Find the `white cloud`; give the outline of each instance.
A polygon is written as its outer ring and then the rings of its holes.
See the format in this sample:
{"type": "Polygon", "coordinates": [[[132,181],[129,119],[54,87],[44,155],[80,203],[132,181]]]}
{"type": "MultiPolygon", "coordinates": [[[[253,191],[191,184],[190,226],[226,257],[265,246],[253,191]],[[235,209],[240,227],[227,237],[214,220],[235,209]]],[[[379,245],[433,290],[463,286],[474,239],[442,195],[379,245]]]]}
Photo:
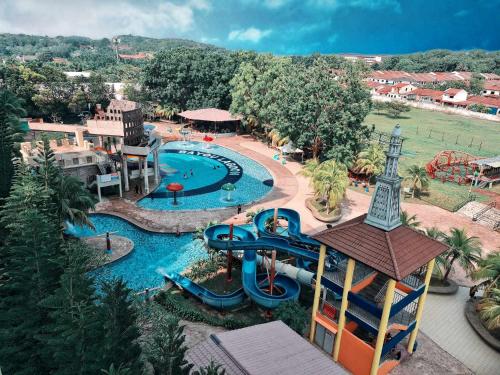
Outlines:
{"type": "Polygon", "coordinates": [[[170,36],[181,35],[192,29],[195,24],[195,12],[210,10],[210,3],[206,0],[191,0],[182,4],[176,4],[170,1],[154,0],[143,3],[132,0],[110,0],[106,1],[94,0],[69,1],[61,0],[1,0],[0,5],[0,32],[33,34],[54,36],[59,35],[79,35],[97,38],[106,37],[121,34],[127,34],[161,36],[170,36]]]}
{"type": "Polygon", "coordinates": [[[258,43],[263,37],[267,37],[271,34],[272,30],[268,29],[269,30],[261,30],[254,27],[250,27],[245,30],[234,30],[229,33],[228,38],[230,40],[249,41],[254,43],[258,43]]]}
{"type": "Polygon", "coordinates": [[[309,4],[313,6],[333,8],[333,9],[347,7],[355,7],[369,9],[392,8],[397,11],[400,11],[400,5],[399,0],[309,0],[309,4]]]}

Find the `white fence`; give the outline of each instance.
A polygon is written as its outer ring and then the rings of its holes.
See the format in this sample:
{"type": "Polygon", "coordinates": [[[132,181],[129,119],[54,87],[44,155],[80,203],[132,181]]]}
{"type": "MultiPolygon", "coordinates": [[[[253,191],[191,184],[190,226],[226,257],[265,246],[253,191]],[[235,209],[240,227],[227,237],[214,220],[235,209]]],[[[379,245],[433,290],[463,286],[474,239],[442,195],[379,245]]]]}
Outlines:
{"type": "Polygon", "coordinates": [[[489,114],[476,112],[461,108],[457,108],[439,105],[431,103],[420,102],[412,101],[401,99],[390,98],[385,96],[372,95],[372,99],[376,101],[386,102],[395,101],[400,101],[405,103],[412,107],[417,108],[430,110],[442,112],[450,114],[454,114],[461,115],[467,117],[500,122],[500,116],[496,115],[489,114]]]}

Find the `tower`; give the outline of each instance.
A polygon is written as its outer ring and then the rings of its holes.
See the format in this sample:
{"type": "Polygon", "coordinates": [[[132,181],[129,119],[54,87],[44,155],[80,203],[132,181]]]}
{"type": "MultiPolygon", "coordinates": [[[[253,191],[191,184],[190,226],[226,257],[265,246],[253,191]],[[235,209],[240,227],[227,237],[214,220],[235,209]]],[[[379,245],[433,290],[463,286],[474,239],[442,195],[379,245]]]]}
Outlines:
{"type": "Polygon", "coordinates": [[[398,161],[402,146],[401,129],[399,124],[394,128],[390,138],[389,149],[386,155],[386,159],[385,168],[383,174],[377,177],[376,187],[372,198],[367,216],[364,223],[384,230],[389,231],[401,225],[400,214],[400,195],[401,179],[398,174],[398,161]]]}

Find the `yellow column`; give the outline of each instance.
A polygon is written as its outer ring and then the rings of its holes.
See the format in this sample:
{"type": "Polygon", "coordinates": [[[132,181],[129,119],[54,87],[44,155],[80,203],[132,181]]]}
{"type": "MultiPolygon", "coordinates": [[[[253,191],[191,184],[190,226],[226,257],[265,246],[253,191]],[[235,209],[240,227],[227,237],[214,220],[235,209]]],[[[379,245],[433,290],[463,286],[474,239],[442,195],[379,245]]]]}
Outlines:
{"type": "Polygon", "coordinates": [[[420,323],[422,315],[431,278],[435,262],[435,259],[432,259],[427,265],[427,269],[425,277],[425,288],[423,294],[419,298],[416,315],[416,323],[415,327],[410,336],[407,349],[409,353],[412,353],[414,349],[414,345],[417,337],[420,323]]]}
{"type": "Polygon", "coordinates": [[[341,339],[343,330],[345,326],[346,317],[345,314],[347,308],[348,302],[348,294],[351,288],[352,284],[353,277],[355,265],[354,259],[350,258],[348,260],[345,279],[344,282],[342,299],[340,312],[339,313],[338,330],[335,339],[334,347],[333,356],[334,361],[338,361],[341,339]]]}
{"type": "Polygon", "coordinates": [[[394,279],[390,279],[388,282],[382,314],[380,321],[376,343],[374,355],[371,368],[370,375],[377,375],[380,362],[380,358],[386,334],[388,324],[389,316],[393,301],[396,282],[394,279]]]}
{"type": "Polygon", "coordinates": [[[315,290],[313,303],[312,314],[311,326],[310,333],[310,342],[312,343],[314,340],[316,325],[315,319],[317,311],[319,307],[319,303],[321,294],[321,278],[323,274],[324,270],[324,266],[326,253],[326,246],[321,243],[320,250],[317,270],[315,290]]]}

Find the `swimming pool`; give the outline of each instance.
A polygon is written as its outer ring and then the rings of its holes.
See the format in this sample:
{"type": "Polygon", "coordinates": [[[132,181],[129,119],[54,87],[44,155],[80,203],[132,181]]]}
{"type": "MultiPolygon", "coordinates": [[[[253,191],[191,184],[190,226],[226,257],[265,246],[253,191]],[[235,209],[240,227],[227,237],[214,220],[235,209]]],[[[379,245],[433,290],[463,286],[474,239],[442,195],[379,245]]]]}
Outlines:
{"type": "Polygon", "coordinates": [[[159,152],[160,171],[162,180],[159,187],[137,203],[140,207],[156,210],[201,210],[213,208],[221,208],[258,201],[273,189],[273,180],[271,174],[260,164],[238,153],[223,147],[211,144],[207,149],[207,144],[200,142],[191,142],[177,141],[168,143],[162,146],[159,152]],[[178,205],[172,205],[173,200],[165,186],[172,182],[181,183],[184,187],[178,205]],[[237,188],[231,195],[231,200],[227,202],[221,188],[225,183],[233,183],[237,188]]]}
{"type": "Polygon", "coordinates": [[[133,251],[123,258],[99,268],[91,272],[98,282],[121,277],[127,283],[128,287],[136,291],[140,291],[146,288],[152,288],[163,284],[163,274],[167,272],[180,272],[187,268],[193,261],[207,257],[202,240],[192,240],[192,234],[182,234],[179,238],[171,234],[163,234],[148,232],[139,228],[125,220],[109,215],[91,215],[91,220],[96,228],[95,232],[88,228],[74,227],[69,227],[68,232],[78,237],[92,236],[106,233],[108,231],[118,235],[126,237],[132,240],[135,246],[133,251]]]}

